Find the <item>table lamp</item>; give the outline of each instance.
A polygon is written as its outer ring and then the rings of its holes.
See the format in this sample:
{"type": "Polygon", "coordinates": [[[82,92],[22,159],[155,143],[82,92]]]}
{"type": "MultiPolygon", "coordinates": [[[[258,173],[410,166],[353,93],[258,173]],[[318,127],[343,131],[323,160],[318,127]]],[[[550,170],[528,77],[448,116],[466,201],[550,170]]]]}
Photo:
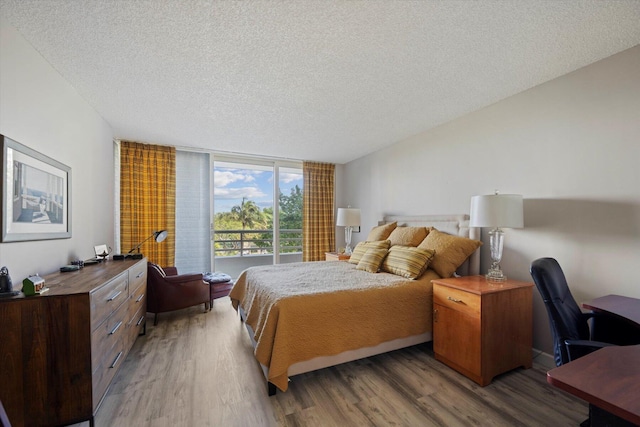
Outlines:
{"type": "Polygon", "coordinates": [[[169,233],[165,230],[160,230],[152,233],[153,234],[144,240],[139,244],[133,248],[125,255],[114,255],[114,260],[135,259],[142,259],[143,255],[139,251],[140,247],[147,241],[152,238],[158,243],[160,243],[165,240],[169,233]],[[138,251],[135,253],[133,252],[138,251]]]}
{"type": "Polygon", "coordinates": [[[489,227],[493,228],[489,231],[490,243],[490,250],[492,263],[486,276],[487,280],[494,282],[504,282],[507,278],[503,273],[499,265],[502,257],[504,240],[504,231],[500,228],[523,228],[523,199],[522,195],[509,194],[499,194],[497,190],[494,195],[486,195],[474,196],[471,198],[470,219],[470,227],[489,227]]]}
{"type": "Polygon", "coordinates": [[[336,226],[345,226],[345,253],[349,255],[352,253],[351,242],[352,232],[354,227],[360,226],[361,217],[360,213],[360,209],[352,208],[349,206],[346,208],[339,208],[337,214],[336,226]]]}

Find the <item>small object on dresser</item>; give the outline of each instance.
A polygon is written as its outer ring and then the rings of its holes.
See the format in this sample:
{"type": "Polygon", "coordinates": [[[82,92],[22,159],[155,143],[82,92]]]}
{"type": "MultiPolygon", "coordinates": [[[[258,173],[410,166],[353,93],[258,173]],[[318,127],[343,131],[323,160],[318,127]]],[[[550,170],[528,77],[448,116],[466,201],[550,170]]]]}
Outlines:
{"type": "Polygon", "coordinates": [[[78,260],[73,260],[69,263],[74,266],[78,266],[79,268],[83,268],[84,266],[85,261],[84,260],[76,259],[78,260]]]}
{"type": "Polygon", "coordinates": [[[0,270],[0,297],[9,297],[18,295],[21,292],[17,291],[13,291],[12,281],[6,266],[3,266],[0,270]]]}
{"type": "Polygon", "coordinates": [[[67,265],[60,268],[60,272],[68,272],[81,270],[79,269],[82,268],[78,265],[67,265]]]}
{"type": "Polygon", "coordinates": [[[49,290],[49,288],[45,287],[45,280],[36,274],[28,277],[23,280],[23,293],[28,296],[41,294],[49,290]]]}
{"type": "Polygon", "coordinates": [[[98,245],[94,246],[95,259],[100,261],[107,260],[111,251],[111,247],[109,247],[105,244],[100,244],[102,245],[98,245]]]}

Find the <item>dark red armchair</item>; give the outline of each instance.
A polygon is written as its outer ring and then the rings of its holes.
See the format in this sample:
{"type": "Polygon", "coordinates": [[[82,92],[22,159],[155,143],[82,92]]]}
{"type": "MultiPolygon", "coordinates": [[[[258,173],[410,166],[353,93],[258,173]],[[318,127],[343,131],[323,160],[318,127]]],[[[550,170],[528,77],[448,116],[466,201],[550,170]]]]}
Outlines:
{"type": "Polygon", "coordinates": [[[203,280],[203,273],[178,275],[176,267],[168,267],[162,268],[152,263],[148,263],[147,294],[147,312],[154,313],[154,325],[157,325],[158,313],[162,313],[190,307],[198,304],[203,303],[206,311],[207,306],[210,302],[210,293],[209,284],[203,280]]]}

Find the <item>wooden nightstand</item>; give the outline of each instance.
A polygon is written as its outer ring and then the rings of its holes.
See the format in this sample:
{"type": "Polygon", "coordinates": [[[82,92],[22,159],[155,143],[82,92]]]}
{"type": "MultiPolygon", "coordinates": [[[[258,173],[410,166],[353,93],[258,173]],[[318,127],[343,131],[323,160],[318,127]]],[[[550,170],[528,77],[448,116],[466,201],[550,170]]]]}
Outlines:
{"type": "Polygon", "coordinates": [[[345,261],[350,259],[350,255],[342,253],[331,252],[327,252],[325,253],[326,259],[326,261],[345,261]]]}
{"type": "Polygon", "coordinates": [[[433,305],[434,309],[433,338],[433,347],[435,358],[466,376],[482,386],[488,385],[495,376],[518,367],[530,368],[532,364],[532,283],[509,280],[503,283],[487,282],[484,276],[468,276],[456,278],[433,280],[433,305]]]}

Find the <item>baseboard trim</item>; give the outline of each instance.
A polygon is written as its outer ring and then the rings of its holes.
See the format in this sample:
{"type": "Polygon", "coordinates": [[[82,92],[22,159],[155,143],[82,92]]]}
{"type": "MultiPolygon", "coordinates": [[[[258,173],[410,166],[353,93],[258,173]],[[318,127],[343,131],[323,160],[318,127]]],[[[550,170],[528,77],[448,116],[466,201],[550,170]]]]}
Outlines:
{"type": "Polygon", "coordinates": [[[532,348],[533,355],[533,359],[534,363],[539,365],[544,368],[548,370],[552,369],[556,367],[554,356],[543,351],[538,349],[532,348]]]}

